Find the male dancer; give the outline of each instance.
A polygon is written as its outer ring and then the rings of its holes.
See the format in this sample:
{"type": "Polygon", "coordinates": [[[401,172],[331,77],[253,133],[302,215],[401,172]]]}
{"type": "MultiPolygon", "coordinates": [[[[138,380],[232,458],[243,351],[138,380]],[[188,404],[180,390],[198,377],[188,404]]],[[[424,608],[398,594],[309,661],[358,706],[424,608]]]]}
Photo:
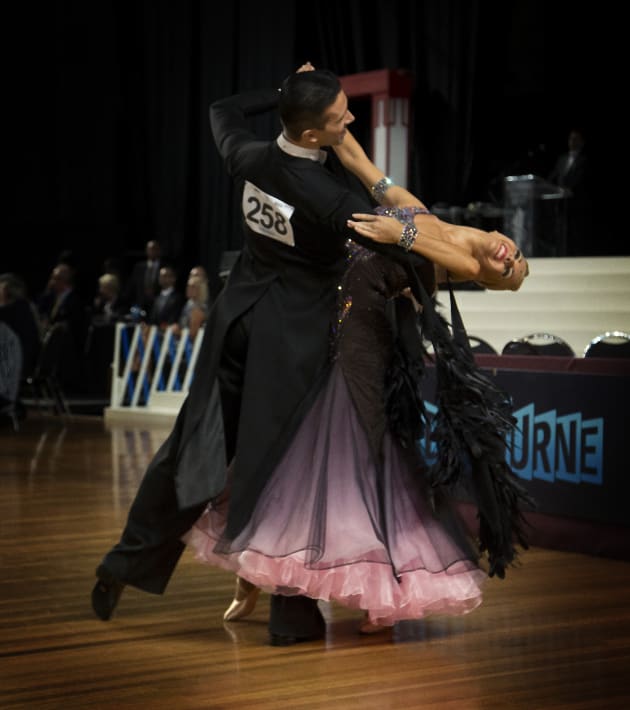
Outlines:
{"type": "MultiPolygon", "coordinates": [[[[340,279],[345,267],[345,241],[350,237],[409,265],[411,260],[423,261],[396,245],[383,245],[361,237],[346,226],[351,214],[371,210],[370,201],[354,193],[322,164],[327,154],[320,149],[343,142],[347,126],[354,120],[337,76],[306,65],[285,80],[281,90],[257,91],[220,100],[210,107],[212,133],[228,170],[241,191],[245,236],[242,252],[209,316],[191,390],[171,433],[150,464],[132,506],[120,541],[105,557],[97,570],[98,581],[92,595],[93,609],[102,620],[109,619],[126,583],[155,594],[163,592],[185,545],[179,540],[198,518],[208,503],[225,491],[228,482],[227,465],[230,461],[229,506],[226,534],[234,539],[248,520],[259,495],[326,375],[330,329],[340,279]],[[278,106],[283,130],[276,141],[260,141],[249,131],[247,117],[278,106]]],[[[307,597],[272,595],[269,628],[271,645],[284,645],[324,636],[326,626],[315,601],[307,597]]]]}

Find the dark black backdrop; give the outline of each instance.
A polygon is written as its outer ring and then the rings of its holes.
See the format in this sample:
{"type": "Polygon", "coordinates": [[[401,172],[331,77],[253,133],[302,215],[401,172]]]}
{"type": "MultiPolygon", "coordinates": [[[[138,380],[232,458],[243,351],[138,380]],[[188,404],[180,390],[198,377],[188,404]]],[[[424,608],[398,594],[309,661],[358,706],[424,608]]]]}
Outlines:
{"type": "MultiPolygon", "coordinates": [[[[593,168],[601,175],[596,196],[601,212],[591,254],[629,253],[616,228],[620,210],[611,208],[610,161],[619,141],[608,120],[616,114],[617,82],[623,80],[615,60],[623,48],[612,39],[619,23],[602,2],[580,16],[574,3],[537,0],[407,0],[298,3],[287,0],[233,0],[221,4],[203,0],[63,0],[15,6],[5,14],[5,132],[9,189],[0,270],[21,273],[34,297],[43,287],[48,273],[62,249],[71,249],[79,268],[80,287],[90,297],[105,257],[119,256],[127,268],[141,255],[146,239],[158,238],[182,272],[200,262],[216,275],[222,251],[240,246],[240,227],[235,216],[231,187],[211,140],[207,118],[210,101],[242,89],[274,85],[306,59],[341,75],[384,68],[407,68],[415,79],[410,187],[428,203],[466,204],[473,200],[489,201],[504,174],[516,171],[546,173],[565,146],[568,130],[576,124],[585,128],[593,168]]],[[[271,137],[278,130],[275,117],[259,121],[258,129],[271,137]]]]}

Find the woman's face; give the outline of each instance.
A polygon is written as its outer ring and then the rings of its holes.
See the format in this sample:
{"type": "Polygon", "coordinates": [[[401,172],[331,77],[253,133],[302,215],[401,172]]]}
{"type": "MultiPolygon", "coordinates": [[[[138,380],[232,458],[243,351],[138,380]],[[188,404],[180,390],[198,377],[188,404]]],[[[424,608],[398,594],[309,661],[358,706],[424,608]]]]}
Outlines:
{"type": "Polygon", "coordinates": [[[476,280],[480,285],[493,290],[518,290],[529,272],[527,262],[517,245],[509,238],[497,232],[490,232],[479,244],[476,256],[481,266],[480,278],[476,280]]]}
{"type": "Polygon", "coordinates": [[[186,292],[186,298],[193,300],[197,300],[199,293],[199,284],[194,278],[190,278],[187,283],[186,292]]]}

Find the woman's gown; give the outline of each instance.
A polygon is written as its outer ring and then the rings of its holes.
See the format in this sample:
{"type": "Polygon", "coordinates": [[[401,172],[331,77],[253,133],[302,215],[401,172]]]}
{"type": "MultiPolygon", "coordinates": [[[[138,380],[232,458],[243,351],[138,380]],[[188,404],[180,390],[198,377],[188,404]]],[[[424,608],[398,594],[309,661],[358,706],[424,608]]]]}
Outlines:
{"type": "Polygon", "coordinates": [[[396,325],[390,313],[395,298],[411,303],[400,293],[407,283],[403,268],[377,254],[352,245],[340,294],[335,331],[331,340],[332,363],[329,378],[309,411],[259,499],[248,525],[234,540],[223,537],[229,492],[209,507],[184,539],[199,560],[231,571],[271,593],[300,594],[368,611],[370,622],[386,626],[403,619],[417,619],[433,613],[463,614],[472,610],[482,602],[481,586],[487,575],[478,565],[478,552],[447,503],[434,512],[426,494],[425,469],[418,446],[407,447],[391,432],[387,406],[390,372],[397,351],[396,325]]]}

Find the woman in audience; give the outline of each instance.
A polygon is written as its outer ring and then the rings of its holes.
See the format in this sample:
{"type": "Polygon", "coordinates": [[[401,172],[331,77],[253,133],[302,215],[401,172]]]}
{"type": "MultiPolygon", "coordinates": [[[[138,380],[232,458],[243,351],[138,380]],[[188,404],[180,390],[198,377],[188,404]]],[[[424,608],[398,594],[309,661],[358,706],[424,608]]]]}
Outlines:
{"type": "Polygon", "coordinates": [[[196,275],[191,275],[188,280],[186,290],[187,301],[184,305],[178,324],[174,328],[176,334],[180,336],[182,329],[188,328],[191,340],[194,340],[199,330],[205,322],[208,314],[208,290],[207,281],[200,276],[196,275]]]}

